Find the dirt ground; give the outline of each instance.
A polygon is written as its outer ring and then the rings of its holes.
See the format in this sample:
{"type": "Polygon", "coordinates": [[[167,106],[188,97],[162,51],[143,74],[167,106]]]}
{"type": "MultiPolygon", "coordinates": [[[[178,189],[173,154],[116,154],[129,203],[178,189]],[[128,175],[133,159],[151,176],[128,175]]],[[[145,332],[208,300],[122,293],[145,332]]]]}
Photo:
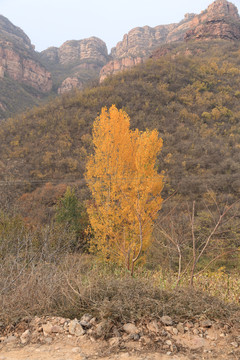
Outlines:
{"type": "Polygon", "coordinates": [[[207,320],[194,323],[186,321],[185,323],[175,323],[167,316],[163,317],[157,321],[151,321],[141,325],[131,323],[125,324],[117,329],[112,328],[110,335],[106,336],[106,326],[110,323],[105,320],[99,323],[87,313],[81,320],[50,317],[40,318],[36,317],[28,321],[23,321],[14,326],[3,329],[0,338],[0,360],[94,360],[98,359],[107,360],[199,360],[208,360],[212,359],[221,360],[240,360],[240,337],[239,328],[207,320]],[[165,324],[170,321],[171,325],[165,324]]]}
{"type": "Polygon", "coordinates": [[[34,344],[22,345],[11,343],[3,345],[0,351],[0,360],[93,360],[97,359],[108,360],[165,360],[185,360],[216,359],[227,360],[225,359],[235,360],[240,359],[240,352],[234,351],[232,345],[228,345],[225,340],[216,341],[214,346],[208,341],[204,340],[200,343],[197,337],[191,336],[181,337],[178,341],[185,345],[184,350],[175,355],[168,352],[164,353],[155,349],[143,349],[138,342],[128,342],[123,349],[111,347],[107,342],[98,340],[94,342],[84,336],[77,339],[67,338],[56,340],[50,344],[34,344]]]}

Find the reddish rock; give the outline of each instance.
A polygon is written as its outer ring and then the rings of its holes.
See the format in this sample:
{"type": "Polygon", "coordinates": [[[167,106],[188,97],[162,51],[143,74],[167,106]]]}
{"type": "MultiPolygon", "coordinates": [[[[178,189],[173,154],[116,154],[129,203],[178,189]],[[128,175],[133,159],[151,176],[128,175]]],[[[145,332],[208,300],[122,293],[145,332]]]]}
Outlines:
{"type": "MultiPolygon", "coordinates": [[[[100,82],[104,80],[107,76],[131,67],[139,63],[144,61],[158,48],[165,44],[186,40],[199,39],[209,40],[218,38],[230,40],[236,40],[240,39],[240,23],[238,11],[236,6],[226,0],[216,0],[204,11],[199,15],[191,14],[186,14],[184,18],[180,23],[160,26],[152,28],[148,26],[132,29],[129,33],[124,35],[123,40],[118,43],[111,53],[112,60],[103,67],[100,73],[100,82]]],[[[166,46],[158,56],[153,56],[154,58],[168,53],[170,51],[166,46]]]]}
{"type": "Polygon", "coordinates": [[[29,54],[25,56],[17,51],[12,43],[4,41],[0,41],[0,77],[3,77],[7,75],[14,80],[25,83],[30,86],[42,92],[48,92],[51,90],[52,86],[51,74],[39,63],[31,58],[29,54]]]}
{"type": "Polygon", "coordinates": [[[41,58],[55,64],[70,65],[76,65],[78,62],[80,66],[82,62],[84,64],[84,60],[88,63],[92,61],[104,64],[109,60],[107,48],[105,42],[100,39],[96,37],[91,37],[86,39],[80,40],[73,40],[67,41],[58,48],[54,47],[51,47],[41,52],[41,58]]]}
{"type": "Polygon", "coordinates": [[[202,40],[222,39],[231,40],[240,40],[240,20],[237,7],[233,4],[225,0],[217,0],[209,6],[206,11],[197,16],[193,19],[191,29],[185,33],[185,40],[193,40],[191,39],[202,40]]]}
{"type": "Polygon", "coordinates": [[[110,62],[101,69],[100,74],[100,82],[102,82],[105,78],[111,74],[114,74],[125,69],[131,68],[132,67],[138,64],[143,63],[144,59],[140,57],[133,58],[129,58],[127,57],[118,60],[114,60],[110,62]]]}

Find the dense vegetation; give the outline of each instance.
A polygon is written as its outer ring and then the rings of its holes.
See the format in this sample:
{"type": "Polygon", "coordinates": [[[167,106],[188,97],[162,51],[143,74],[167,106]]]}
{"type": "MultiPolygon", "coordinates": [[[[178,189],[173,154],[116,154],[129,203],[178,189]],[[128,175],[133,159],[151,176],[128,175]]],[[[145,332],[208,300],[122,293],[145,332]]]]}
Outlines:
{"type": "Polygon", "coordinates": [[[99,318],[109,317],[116,321],[133,321],[147,317],[157,318],[166,312],[177,319],[195,319],[203,315],[215,319],[234,321],[239,318],[239,306],[226,304],[239,301],[239,259],[240,237],[239,223],[240,165],[240,42],[215,41],[168,45],[160,50],[166,54],[157,58],[157,54],[143,65],[109,78],[102,85],[95,84],[81,92],[76,91],[53,100],[43,107],[37,107],[26,113],[2,122],[0,128],[0,184],[1,188],[0,207],[0,320],[15,322],[25,315],[57,314],[72,317],[79,316],[84,312],[91,312],[99,318]],[[84,201],[91,198],[84,179],[88,155],[93,153],[92,126],[94,120],[105,106],[109,108],[112,104],[124,109],[130,115],[133,134],[135,129],[157,131],[163,139],[163,147],[157,162],[159,174],[164,171],[163,205],[153,228],[153,242],[149,250],[144,253],[144,266],[137,266],[133,279],[129,275],[129,271],[112,264],[102,264],[92,255],[78,253],[89,252],[89,243],[93,243],[95,234],[89,223],[84,201]],[[175,287],[181,284],[186,286],[189,282],[200,290],[194,291],[175,287]],[[209,296],[218,296],[225,304],[209,296]],[[207,290],[209,295],[202,295],[203,290],[207,290]]]}
{"type": "Polygon", "coordinates": [[[118,108],[123,108],[130,115],[132,128],[158,130],[164,141],[163,151],[159,160],[159,168],[165,171],[165,193],[177,190],[186,196],[201,196],[205,191],[206,187],[237,196],[240,190],[239,175],[239,146],[240,82],[239,78],[240,50],[239,43],[219,41],[211,45],[211,51],[208,43],[187,44],[188,52],[191,47],[195,50],[195,56],[185,55],[185,49],[181,45],[178,55],[172,57],[171,53],[156,60],[151,60],[143,65],[108,79],[101,85],[58,98],[44,107],[37,108],[26,114],[1,124],[0,136],[1,140],[1,180],[8,179],[11,173],[11,180],[36,180],[77,179],[82,178],[87,154],[92,151],[91,132],[92,123],[103,106],[110,106],[115,103],[118,108]]]}
{"type": "Polygon", "coordinates": [[[29,109],[33,107],[42,103],[47,100],[47,96],[29,86],[17,82],[9,77],[5,77],[0,79],[0,96],[1,100],[0,111],[0,120],[8,117],[18,112],[23,112],[27,108],[29,109]]]}
{"type": "MultiPolygon", "coordinates": [[[[28,226],[33,226],[50,224],[55,218],[56,205],[65,192],[68,184],[76,189],[76,195],[80,202],[90,196],[83,177],[88,154],[92,153],[93,147],[91,134],[92,124],[102,107],[114,104],[119,108],[123,108],[130,116],[132,128],[157,130],[163,139],[163,149],[158,160],[159,172],[165,171],[163,195],[163,200],[174,194],[169,201],[164,201],[162,213],[154,231],[156,241],[148,262],[148,267],[161,265],[176,272],[179,265],[178,244],[181,249],[182,270],[192,257],[192,239],[193,227],[200,254],[219,217],[228,206],[238,200],[240,191],[240,132],[239,128],[240,108],[240,42],[218,41],[213,42],[196,42],[166,46],[166,55],[149,60],[143,65],[109,78],[100,85],[95,84],[82,92],[78,91],[56,99],[43,107],[37,107],[27,113],[1,123],[0,134],[0,155],[1,207],[6,210],[20,212],[28,226]],[[194,216],[190,216],[193,206],[192,201],[197,202],[194,206],[194,216]]],[[[238,223],[239,211],[236,206],[227,213],[222,229],[213,234],[203,257],[198,262],[196,271],[202,268],[219,253],[226,255],[218,259],[218,266],[236,267],[238,263],[236,252],[239,247],[240,236],[238,223]]]]}

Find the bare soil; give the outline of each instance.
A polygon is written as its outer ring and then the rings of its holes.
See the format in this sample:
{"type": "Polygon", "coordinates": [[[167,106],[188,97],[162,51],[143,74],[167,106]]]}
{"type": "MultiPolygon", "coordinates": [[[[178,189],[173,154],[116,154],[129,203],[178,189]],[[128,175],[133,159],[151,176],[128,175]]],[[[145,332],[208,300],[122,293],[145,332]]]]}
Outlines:
{"type": "Polygon", "coordinates": [[[158,344],[150,343],[147,345],[141,341],[135,341],[127,340],[121,343],[121,346],[115,346],[108,340],[96,340],[86,335],[78,337],[62,334],[57,335],[49,344],[38,343],[34,344],[30,343],[23,345],[13,340],[8,343],[2,342],[0,345],[0,360],[94,360],[98,359],[107,360],[186,360],[215,359],[224,360],[228,359],[233,360],[240,359],[240,350],[234,342],[239,333],[231,330],[231,334],[227,334],[223,338],[218,330],[209,329],[209,334],[207,339],[190,333],[178,334],[172,338],[178,346],[178,352],[174,354],[167,350],[158,349],[158,344]]]}

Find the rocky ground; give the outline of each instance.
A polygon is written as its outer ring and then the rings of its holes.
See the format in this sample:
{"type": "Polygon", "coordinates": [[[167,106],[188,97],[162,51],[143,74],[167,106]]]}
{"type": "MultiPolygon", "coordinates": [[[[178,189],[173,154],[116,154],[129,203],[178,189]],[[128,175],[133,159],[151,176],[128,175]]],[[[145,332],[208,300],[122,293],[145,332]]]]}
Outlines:
{"type": "Polygon", "coordinates": [[[140,324],[127,323],[123,324],[114,324],[107,319],[100,322],[90,315],[86,313],[82,318],[73,320],[57,317],[49,317],[29,319],[25,319],[14,326],[5,327],[1,322],[0,353],[0,360],[45,360],[49,359],[64,360],[118,359],[143,360],[171,359],[176,360],[199,359],[240,359],[240,335],[238,330],[226,323],[212,322],[207,319],[196,322],[175,323],[170,317],[164,316],[159,320],[145,321],[140,324]]]}

